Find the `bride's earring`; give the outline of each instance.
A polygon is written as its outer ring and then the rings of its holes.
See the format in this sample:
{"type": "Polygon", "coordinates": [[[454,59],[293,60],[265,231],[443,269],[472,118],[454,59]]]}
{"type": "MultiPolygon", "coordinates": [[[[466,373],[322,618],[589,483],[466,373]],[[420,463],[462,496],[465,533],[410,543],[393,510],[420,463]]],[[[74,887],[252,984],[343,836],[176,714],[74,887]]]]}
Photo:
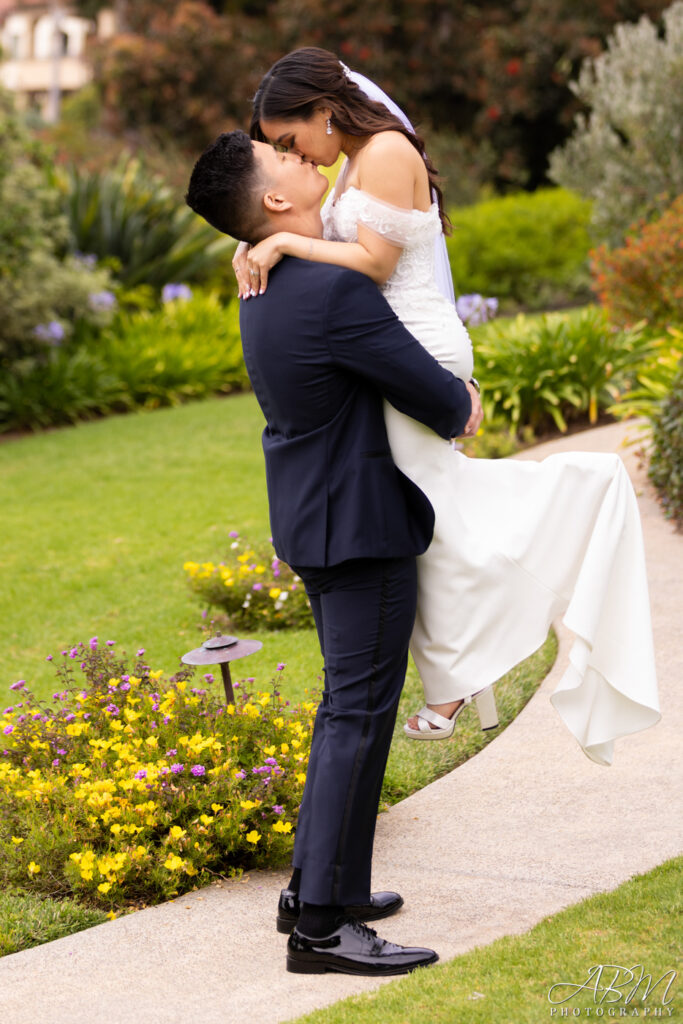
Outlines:
{"type": "Polygon", "coordinates": [[[329,116],[326,120],[326,133],[328,136],[332,134],[332,130],[331,119],[329,116]]]}

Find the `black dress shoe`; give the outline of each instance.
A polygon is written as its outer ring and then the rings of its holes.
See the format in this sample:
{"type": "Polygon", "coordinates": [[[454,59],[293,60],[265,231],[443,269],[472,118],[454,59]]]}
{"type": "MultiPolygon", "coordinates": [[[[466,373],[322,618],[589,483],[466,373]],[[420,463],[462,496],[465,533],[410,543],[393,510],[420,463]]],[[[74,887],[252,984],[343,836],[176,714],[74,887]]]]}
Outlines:
{"type": "Polygon", "coordinates": [[[329,935],[322,938],[309,938],[303,935],[295,928],[289,938],[287,950],[287,971],[297,973],[323,973],[330,971],[356,975],[383,976],[407,973],[417,968],[435,963],[438,959],[437,953],[431,949],[400,946],[379,938],[376,932],[354,918],[346,917],[339,920],[338,927],[329,935]]]}
{"type": "MultiPolygon", "coordinates": [[[[348,906],[343,909],[344,915],[363,921],[380,919],[392,915],[402,907],[404,900],[397,892],[379,892],[371,895],[369,904],[348,906]]],[[[297,923],[300,912],[300,905],[298,893],[288,889],[283,889],[280,894],[276,924],[278,932],[289,934],[297,923]]]]}

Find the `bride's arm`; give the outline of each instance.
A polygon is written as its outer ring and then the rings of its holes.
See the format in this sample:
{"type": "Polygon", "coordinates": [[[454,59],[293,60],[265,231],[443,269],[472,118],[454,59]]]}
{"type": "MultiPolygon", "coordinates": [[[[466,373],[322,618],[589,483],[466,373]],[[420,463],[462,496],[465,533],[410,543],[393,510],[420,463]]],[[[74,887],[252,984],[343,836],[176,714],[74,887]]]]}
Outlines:
{"type": "MultiPolygon", "coordinates": [[[[400,246],[393,244],[360,222],[357,227],[358,242],[338,242],[304,236],[289,232],[279,232],[267,238],[248,251],[248,262],[252,283],[261,295],[266,289],[269,270],[285,255],[292,256],[317,262],[334,264],[361,272],[378,284],[384,284],[394,271],[402,250],[400,246]]],[[[412,209],[415,184],[415,151],[408,141],[398,133],[390,132],[375,136],[366,147],[358,166],[360,188],[381,201],[406,210],[412,209]]]]}

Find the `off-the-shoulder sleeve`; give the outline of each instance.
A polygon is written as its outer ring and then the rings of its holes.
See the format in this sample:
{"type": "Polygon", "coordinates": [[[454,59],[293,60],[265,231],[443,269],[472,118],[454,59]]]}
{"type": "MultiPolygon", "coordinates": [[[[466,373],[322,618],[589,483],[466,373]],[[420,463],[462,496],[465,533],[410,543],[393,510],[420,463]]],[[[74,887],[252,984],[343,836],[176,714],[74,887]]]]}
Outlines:
{"type": "Polygon", "coordinates": [[[335,209],[336,233],[344,238],[357,237],[356,225],[360,223],[393,244],[405,248],[424,242],[441,231],[438,207],[434,203],[429,211],[410,210],[399,208],[380,200],[366,192],[352,187],[344,192],[335,209]]]}

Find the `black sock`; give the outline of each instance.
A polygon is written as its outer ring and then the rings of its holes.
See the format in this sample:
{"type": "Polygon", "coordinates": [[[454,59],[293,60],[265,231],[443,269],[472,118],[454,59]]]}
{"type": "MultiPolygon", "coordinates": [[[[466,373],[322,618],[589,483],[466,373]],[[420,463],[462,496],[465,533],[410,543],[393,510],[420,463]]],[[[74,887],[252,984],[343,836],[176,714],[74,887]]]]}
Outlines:
{"type": "Polygon", "coordinates": [[[288,886],[288,890],[298,893],[300,888],[301,880],[301,868],[294,868],[294,870],[288,886]]]}
{"type": "Polygon", "coordinates": [[[328,935],[335,930],[338,918],[343,915],[343,907],[334,905],[320,905],[308,903],[302,903],[300,914],[297,924],[297,931],[310,938],[320,938],[328,935]]]}

